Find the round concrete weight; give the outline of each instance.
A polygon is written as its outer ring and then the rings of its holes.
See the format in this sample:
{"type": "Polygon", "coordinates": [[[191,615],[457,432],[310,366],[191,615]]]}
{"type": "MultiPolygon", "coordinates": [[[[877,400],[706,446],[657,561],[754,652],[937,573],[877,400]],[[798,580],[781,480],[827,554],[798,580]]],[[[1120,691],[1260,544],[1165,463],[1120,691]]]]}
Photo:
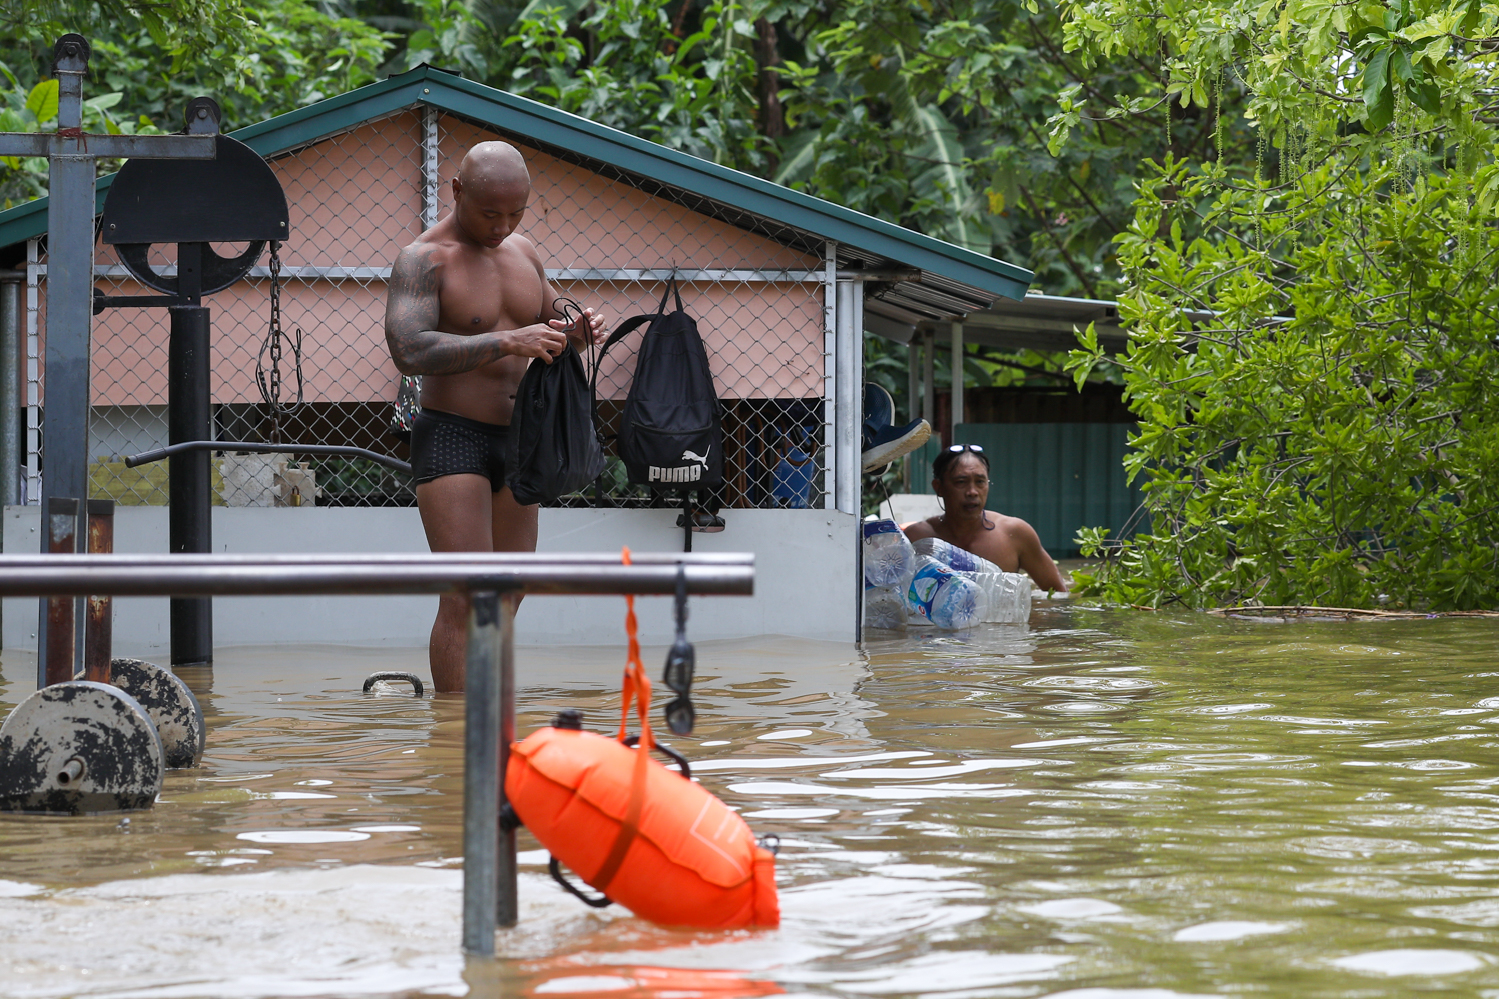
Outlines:
{"type": "Polygon", "coordinates": [[[116,687],[88,681],[73,681],[50,685],[30,695],[13,710],[0,729],[0,809],[71,814],[149,808],[163,787],[164,759],[161,741],[147,713],[133,697],[116,687]]]}
{"type": "Polygon", "coordinates": [[[111,681],[137,700],[155,725],[163,746],[166,768],[171,769],[198,767],[205,745],[205,724],[200,706],[192,692],[181,679],[167,670],[148,662],[136,659],[116,658],[111,661],[111,681]]]}

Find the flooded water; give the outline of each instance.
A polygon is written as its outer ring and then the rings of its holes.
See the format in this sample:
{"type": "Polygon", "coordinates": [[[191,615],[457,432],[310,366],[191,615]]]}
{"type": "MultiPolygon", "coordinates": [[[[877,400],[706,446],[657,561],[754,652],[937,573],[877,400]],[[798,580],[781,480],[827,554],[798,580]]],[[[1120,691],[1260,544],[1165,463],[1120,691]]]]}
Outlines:
{"type": "MultiPolygon", "coordinates": [[[[537,844],[523,837],[521,926],[499,934],[500,961],[466,966],[459,956],[462,701],[358,693],[369,671],[420,667],[424,652],[322,648],[224,649],[213,677],[194,677],[210,725],[204,767],[170,774],[154,811],[77,819],[0,816],[0,995],[116,997],[462,995],[730,999],[766,995],[1167,999],[1179,996],[1499,996],[1499,690],[1493,621],[1271,624],[1066,608],[1037,610],[1029,628],[997,627],[966,637],[873,638],[862,649],[780,639],[699,645],[698,732],[673,744],[695,760],[695,773],[761,831],[779,833],[782,928],[773,932],[693,933],[658,929],[617,908],[590,911],[547,881],[537,844]]],[[[563,706],[581,707],[595,731],[617,724],[619,651],[521,649],[520,730],[531,731],[563,706]]],[[[31,690],[31,657],[6,654],[0,711],[31,690]]]]}

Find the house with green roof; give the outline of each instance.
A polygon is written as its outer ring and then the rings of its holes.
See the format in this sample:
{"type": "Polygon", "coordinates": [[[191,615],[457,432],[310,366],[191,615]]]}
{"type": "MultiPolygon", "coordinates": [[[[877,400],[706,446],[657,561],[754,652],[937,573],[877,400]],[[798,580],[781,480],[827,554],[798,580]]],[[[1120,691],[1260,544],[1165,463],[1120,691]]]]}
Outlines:
{"type": "MultiPolygon", "coordinates": [[[[759,564],[755,599],[706,601],[693,620],[700,638],[780,633],[850,641],[858,634],[859,435],[864,333],[941,326],[1027,293],[1030,271],[445,72],[423,67],[230,133],[269,161],[288,197],[291,230],[273,265],[265,256],[244,280],[211,297],[216,440],[264,440],[272,415],[258,385],[276,373],[293,409],[275,420],[284,440],[357,446],[405,457],[391,418],[401,379],[383,345],[385,286],[395,254],[451,207],[451,182],[464,152],[476,142],[500,138],[521,148],[533,175],[533,197],[520,232],[536,245],[559,292],[618,321],[654,310],[672,275],[704,338],[724,412],[726,481],[719,495],[726,531],[692,536],[694,550],[755,551],[759,564]],[[274,373],[266,350],[273,282],[288,343],[274,373]]],[[[216,459],[215,545],[230,551],[397,551],[426,549],[409,482],[385,469],[342,458],[271,469],[264,459],[228,454],[216,459]]],[[[128,469],[122,458],[166,443],[166,322],[159,310],[110,309],[95,318],[92,337],[91,491],[120,504],[117,535],[123,550],[165,550],[165,468],[128,469]]],[[[432,613],[424,599],[220,600],[216,628],[219,641],[424,641],[432,613]]],[[[542,511],[539,551],[681,550],[686,535],[672,509],[612,468],[596,487],[542,511]]],[[[43,357],[48,203],[43,199],[0,212],[0,265],[24,272],[23,342],[31,359],[43,357]]],[[[618,615],[587,613],[590,598],[530,600],[519,620],[520,640],[614,641],[618,615]]],[[[24,388],[26,496],[34,503],[45,468],[45,374],[31,363],[24,388]]],[[[633,370],[636,338],[604,360],[599,381],[602,420],[614,428],[633,370]]],[[[95,284],[109,295],[143,293],[109,246],[97,247],[95,284]]],[[[164,640],[165,604],[158,615],[116,622],[120,646],[164,640]]],[[[25,505],[6,510],[6,545],[24,545],[25,533],[10,528],[37,514],[25,505]]],[[[643,613],[647,641],[669,634],[665,606],[643,613]]],[[[5,643],[24,645],[27,614],[6,614],[5,643]]],[[[99,207],[114,178],[98,179],[99,207]]]]}

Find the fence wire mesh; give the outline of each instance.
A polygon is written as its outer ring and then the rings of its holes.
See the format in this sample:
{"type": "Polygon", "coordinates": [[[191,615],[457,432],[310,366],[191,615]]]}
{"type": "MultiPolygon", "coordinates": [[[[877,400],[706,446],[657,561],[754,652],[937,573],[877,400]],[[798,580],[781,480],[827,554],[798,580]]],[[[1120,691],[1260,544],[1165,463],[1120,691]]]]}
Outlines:
{"type": "MultiPolygon", "coordinates": [[[[724,411],[725,483],[711,501],[731,508],[824,506],[824,260],[777,241],[778,223],[739,213],[735,226],[638,187],[638,181],[607,164],[578,159],[454,116],[415,107],[270,158],[288,199],[292,231],[280,254],[282,348],[279,408],[265,400],[256,375],[269,382],[270,264],[265,256],[241,282],[203,300],[212,309],[212,397],[216,440],[351,445],[408,460],[410,450],[393,417],[401,380],[383,340],[386,285],[396,253],[451,208],[451,181],[466,150],[478,142],[502,137],[522,148],[533,178],[533,196],[519,232],[535,243],[558,292],[606,314],[610,329],[632,315],[654,312],[671,273],[681,281],[683,303],[701,330],[724,411]]],[[[90,493],[128,506],[167,503],[167,462],[126,469],[124,457],[167,444],[167,312],[161,309],[109,309],[94,320],[90,493]]],[[[365,459],[217,453],[213,461],[216,502],[232,506],[402,506],[416,503],[410,479],[365,459]]],[[[32,418],[43,430],[28,439],[28,466],[44,475],[45,241],[34,258],[29,320],[40,334],[30,342],[32,418]]],[[[569,506],[675,506],[678,498],[631,485],[612,450],[607,470],[591,488],[557,502],[569,506]]],[[[610,351],[599,377],[600,417],[606,433],[616,433],[640,338],[637,334],[610,351]]],[[[110,246],[98,246],[95,286],[108,295],[149,294],[123,267],[110,246]]],[[[174,274],[175,247],[153,247],[156,270],[174,274]]],[[[34,474],[28,479],[28,502],[38,501],[34,474]]],[[[221,246],[222,256],[244,247],[221,246]]]]}

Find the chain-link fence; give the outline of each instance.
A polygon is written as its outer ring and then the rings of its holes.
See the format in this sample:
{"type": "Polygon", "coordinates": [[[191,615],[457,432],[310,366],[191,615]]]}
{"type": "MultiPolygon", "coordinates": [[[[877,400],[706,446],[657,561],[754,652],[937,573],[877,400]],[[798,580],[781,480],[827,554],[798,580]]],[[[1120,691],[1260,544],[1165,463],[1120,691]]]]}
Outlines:
{"type": "MultiPolygon", "coordinates": [[[[607,164],[568,157],[457,117],[415,107],[269,158],[289,202],[292,234],[280,252],[281,357],[272,365],[270,263],[264,255],[249,277],[204,301],[212,309],[212,396],[216,439],[348,445],[406,458],[409,450],[392,422],[400,378],[383,341],[386,282],[398,250],[451,208],[451,181],[467,148],[485,139],[504,138],[522,147],[533,177],[533,198],[520,232],[536,244],[559,293],[605,313],[611,328],[629,316],[656,311],[667,276],[677,273],[686,310],[699,322],[724,411],[725,485],[713,499],[727,507],[824,506],[825,261],[776,241],[772,223],[741,212],[737,226],[698,212],[670,192],[647,193],[641,181],[607,164]],[[261,386],[280,381],[280,399],[266,399],[261,386]]],[[[129,505],[166,504],[166,462],[126,469],[123,457],[167,443],[167,314],[161,309],[110,309],[94,320],[91,495],[129,505]]],[[[411,480],[367,460],[225,453],[214,456],[217,501],[227,505],[412,506],[411,480]]],[[[595,485],[559,505],[635,506],[672,504],[676,500],[627,483],[622,465],[615,458],[595,485]]],[[[610,351],[599,378],[601,422],[613,434],[634,369],[638,334],[610,351]]],[[[42,357],[45,332],[45,243],[33,244],[29,300],[30,356],[42,357]]],[[[145,294],[107,246],[99,246],[96,285],[108,295],[145,294]]],[[[41,433],[28,435],[28,498],[36,502],[44,452],[41,433]]],[[[40,425],[42,365],[30,365],[30,424],[40,425]]],[[[158,272],[172,274],[171,247],[156,247],[158,272]]]]}

